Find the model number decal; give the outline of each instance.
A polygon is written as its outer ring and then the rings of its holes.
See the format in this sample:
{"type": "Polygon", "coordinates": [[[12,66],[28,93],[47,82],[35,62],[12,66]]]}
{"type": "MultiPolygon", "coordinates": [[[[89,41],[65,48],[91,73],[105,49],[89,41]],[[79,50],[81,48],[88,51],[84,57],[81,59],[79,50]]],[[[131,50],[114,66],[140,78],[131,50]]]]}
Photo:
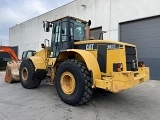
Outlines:
{"type": "Polygon", "coordinates": [[[107,44],[107,49],[115,49],[116,47],[116,45],[114,44],[109,44],[108,46],[107,44]]]}
{"type": "Polygon", "coordinates": [[[121,47],[117,44],[108,44],[107,47],[107,49],[119,49],[121,47]]]}

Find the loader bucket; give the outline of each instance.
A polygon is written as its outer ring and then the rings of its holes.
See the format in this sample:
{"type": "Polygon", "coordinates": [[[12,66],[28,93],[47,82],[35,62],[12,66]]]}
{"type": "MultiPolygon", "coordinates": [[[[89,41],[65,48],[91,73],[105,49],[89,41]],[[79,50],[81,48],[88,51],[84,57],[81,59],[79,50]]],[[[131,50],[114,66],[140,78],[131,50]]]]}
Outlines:
{"type": "Polygon", "coordinates": [[[19,76],[19,69],[21,62],[22,61],[13,61],[15,60],[8,62],[7,63],[5,77],[5,82],[11,83],[20,81],[19,76]]]}

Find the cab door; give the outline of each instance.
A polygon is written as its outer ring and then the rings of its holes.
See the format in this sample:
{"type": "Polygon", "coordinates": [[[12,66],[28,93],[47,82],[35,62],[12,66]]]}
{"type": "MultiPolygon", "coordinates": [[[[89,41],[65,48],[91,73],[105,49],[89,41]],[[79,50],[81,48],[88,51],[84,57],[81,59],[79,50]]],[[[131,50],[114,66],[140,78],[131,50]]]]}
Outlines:
{"type": "Polygon", "coordinates": [[[57,57],[61,49],[62,50],[68,49],[67,36],[67,26],[66,22],[59,22],[61,23],[56,23],[53,28],[54,29],[53,32],[52,45],[53,57],[57,57]]]}

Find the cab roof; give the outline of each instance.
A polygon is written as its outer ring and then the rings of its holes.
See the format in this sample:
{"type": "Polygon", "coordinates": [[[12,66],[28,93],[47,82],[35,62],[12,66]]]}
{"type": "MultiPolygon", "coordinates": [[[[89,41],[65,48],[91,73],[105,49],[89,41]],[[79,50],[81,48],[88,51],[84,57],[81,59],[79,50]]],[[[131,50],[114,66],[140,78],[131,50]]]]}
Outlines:
{"type": "Polygon", "coordinates": [[[50,22],[55,22],[66,18],[70,18],[71,19],[80,21],[84,23],[87,23],[87,21],[74,17],[70,16],[66,16],[58,19],[56,19],[50,22]]]}

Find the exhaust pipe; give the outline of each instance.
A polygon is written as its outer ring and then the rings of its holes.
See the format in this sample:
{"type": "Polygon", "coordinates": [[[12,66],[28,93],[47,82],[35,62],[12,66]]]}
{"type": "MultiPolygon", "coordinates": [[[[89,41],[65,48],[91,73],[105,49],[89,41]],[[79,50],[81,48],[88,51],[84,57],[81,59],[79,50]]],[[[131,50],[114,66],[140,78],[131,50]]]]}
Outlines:
{"type": "Polygon", "coordinates": [[[89,20],[86,25],[86,38],[87,40],[90,39],[90,30],[91,20],[89,20]]]}

